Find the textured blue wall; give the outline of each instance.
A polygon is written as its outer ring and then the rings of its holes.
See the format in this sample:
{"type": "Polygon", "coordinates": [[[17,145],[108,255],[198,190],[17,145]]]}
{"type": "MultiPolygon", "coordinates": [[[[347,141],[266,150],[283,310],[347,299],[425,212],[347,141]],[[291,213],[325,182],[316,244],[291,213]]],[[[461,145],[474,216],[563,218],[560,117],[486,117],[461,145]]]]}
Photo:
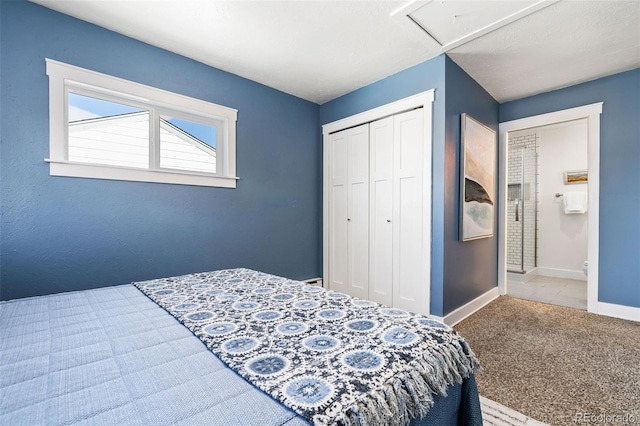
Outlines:
{"type": "Polygon", "coordinates": [[[299,279],[321,276],[321,204],[319,106],[289,95],[28,2],[1,2],[1,185],[1,299],[7,299],[125,283],[138,280],[230,267],[248,267],[299,279]],[[238,109],[237,140],[237,173],[241,178],[236,189],[55,177],[49,177],[49,166],[43,160],[49,153],[48,116],[48,79],[45,73],[45,57],[238,109]]]}
{"type": "MultiPolygon", "coordinates": [[[[447,189],[443,200],[444,214],[443,230],[444,234],[444,285],[443,310],[445,315],[497,286],[497,264],[498,236],[463,242],[459,241],[460,151],[460,134],[461,114],[466,113],[496,131],[496,136],[498,129],[498,112],[499,104],[472,78],[447,56],[446,63],[446,100],[444,185],[447,189]]],[[[497,212],[499,207],[496,202],[494,230],[498,231],[497,212]]],[[[497,195],[498,182],[497,177],[494,190],[497,195]]],[[[496,167],[498,157],[496,147],[496,167]]]]}
{"type": "Polygon", "coordinates": [[[325,124],[431,89],[435,89],[435,99],[433,107],[433,142],[432,153],[433,157],[432,182],[433,201],[432,214],[432,245],[431,304],[430,308],[433,315],[442,315],[443,287],[443,267],[444,261],[443,246],[443,231],[444,211],[441,203],[446,193],[443,179],[444,173],[444,144],[445,98],[445,55],[436,58],[422,63],[352,92],[325,104],[320,107],[320,124],[325,124]]]}
{"type": "Polygon", "coordinates": [[[502,104],[500,108],[500,123],[521,118],[598,102],[604,102],[601,118],[600,183],[599,301],[640,308],[640,281],[637,269],[640,258],[640,137],[640,68],[630,71],[562,89],[502,104]]]}

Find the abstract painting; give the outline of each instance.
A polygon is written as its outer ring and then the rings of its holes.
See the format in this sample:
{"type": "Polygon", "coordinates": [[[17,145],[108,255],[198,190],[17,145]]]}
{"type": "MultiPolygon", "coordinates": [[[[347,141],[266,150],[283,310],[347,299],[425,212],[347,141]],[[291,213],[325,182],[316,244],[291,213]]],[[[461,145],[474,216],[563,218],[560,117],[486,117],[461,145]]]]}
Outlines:
{"type": "Polygon", "coordinates": [[[496,157],[496,133],[488,127],[466,114],[461,114],[461,156],[460,179],[461,185],[460,208],[460,221],[459,240],[465,241],[494,236],[495,203],[496,198],[495,189],[496,157]]]}

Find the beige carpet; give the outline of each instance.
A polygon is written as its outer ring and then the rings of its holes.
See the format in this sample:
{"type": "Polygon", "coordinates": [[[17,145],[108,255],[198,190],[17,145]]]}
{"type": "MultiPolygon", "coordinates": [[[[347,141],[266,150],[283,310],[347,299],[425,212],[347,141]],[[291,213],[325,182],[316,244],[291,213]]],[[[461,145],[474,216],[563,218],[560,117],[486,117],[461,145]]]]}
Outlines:
{"type": "Polygon", "coordinates": [[[535,419],[553,425],[573,425],[582,423],[621,424],[640,424],[640,323],[590,314],[584,311],[502,296],[454,327],[470,344],[485,370],[476,376],[480,395],[535,419]]]}

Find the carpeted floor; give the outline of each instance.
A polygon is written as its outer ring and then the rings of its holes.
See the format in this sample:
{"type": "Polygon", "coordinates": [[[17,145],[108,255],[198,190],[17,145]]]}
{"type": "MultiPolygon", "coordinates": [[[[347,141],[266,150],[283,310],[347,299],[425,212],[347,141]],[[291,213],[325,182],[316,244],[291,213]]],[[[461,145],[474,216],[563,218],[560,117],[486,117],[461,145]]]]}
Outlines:
{"type": "Polygon", "coordinates": [[[454,327],[469,342],[485,370],[476,376],[480,394],[534,419],[553,425],[571,425],[586,423],[640,424],[640,323],[591,314],[580,310],[545,304],[502,296],[454,327]]]}

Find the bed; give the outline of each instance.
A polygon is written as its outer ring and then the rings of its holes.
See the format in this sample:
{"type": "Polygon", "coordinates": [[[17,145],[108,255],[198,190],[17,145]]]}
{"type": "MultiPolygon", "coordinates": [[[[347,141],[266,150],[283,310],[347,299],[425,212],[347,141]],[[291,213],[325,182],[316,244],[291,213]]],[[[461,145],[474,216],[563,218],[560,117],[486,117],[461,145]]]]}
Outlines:
{"type": "MultiPolygon", "coordinates": [[[[480,406],[473,372],[479,369],[476,358],[462,339],[443,323],[287,279],[246,269],[231,269],[104,288],[0,302],[0,424],[21,425],[121,424],[132,425],[274,425],[343,424],[482,425],[480,406]],[[457,343],[458,362],[447,370],[422,365],[422,376],[439,375],[441,379],[408,379],[401,361],[427,339],[433,347],[441,340],[457,343]],[[294,382],[300,391],[311,389],[308,381],[319,374],[331,391],[296,403],[282,396],[279,389],[291,389],[294,382]],[[416,338],[407,326],[404,334],[389,334],[394,322],[410,320],[435,332],[434,337],[416,338]],[[365,353],[366,343],[376,337],[391,339],[385,345],[381,366],[365,353]],[[253,336],[286,348],[283,356],[270,346],[237,351],[239,341],[253,336]],[[375,385],[383,378],[397,381],[380,394],[363,387],[366,377],[375,385]],[[354,364],[321,370],[317,365],[331,358],[330,353],[338,354],[337,359],[354,364]],[[315,322],[305,330],[296,330],[291,322],[312,317],[315,322]],[[369,320],[386,326],[374,332],[360,327],[369,320]],[[347,304],[358,308],[342,317],[335,313],[347,304]],[[252,367],[259,365],[262,381],[252,381],[252,367]],[[331,337],[329,331],[345,328],[351,335],[331,337]],[[398,396],[404,406],[392,408],[389,401],[398,396]],[[334,351],[324,346],[333,339],[340,342],[334,351]],[[389,326],[378,315],[381,311],[392,319],[389,326]],[[401,348],[395,355],[386,354],[389,347],[401,348]],[[406,400],[420,401],[420,407],[410,407],[406,400]],[[262,302],[268,298],[275,304],[266,308],[262,302]],[[346,374],[336,381],[333,370],[346,374]],[[321,410],[310,414],[314,401],[321,410]],[[430,392],[416,385],[424,380],[430,392]],[[263,319],[247,324],[246,317],[263,319]],[[199,306],[184,309],[191,301],[199,306]],[[222,345],[233,350],[219,352],[222,345]],[[278,375],[287,386],[277,384],[278,375]],[[272,362],[290,356],[290,361],[272,362]],[[302,368],[302,376],[292,374],[302,368]],[[279,294],[293,295],[278,299],[279,294]],[[239,314],[240,322],[232,324],[239,314]],[[342,411],[335,409],[343,402],[342,411]]],[[[441,357],[436,350],[429,349],[430,356],[441,357]]],[[[317,378],[314,390],[324,390],[317,378]]],[[[440,364],[452,362],[440,358],[440,364]]]]}

